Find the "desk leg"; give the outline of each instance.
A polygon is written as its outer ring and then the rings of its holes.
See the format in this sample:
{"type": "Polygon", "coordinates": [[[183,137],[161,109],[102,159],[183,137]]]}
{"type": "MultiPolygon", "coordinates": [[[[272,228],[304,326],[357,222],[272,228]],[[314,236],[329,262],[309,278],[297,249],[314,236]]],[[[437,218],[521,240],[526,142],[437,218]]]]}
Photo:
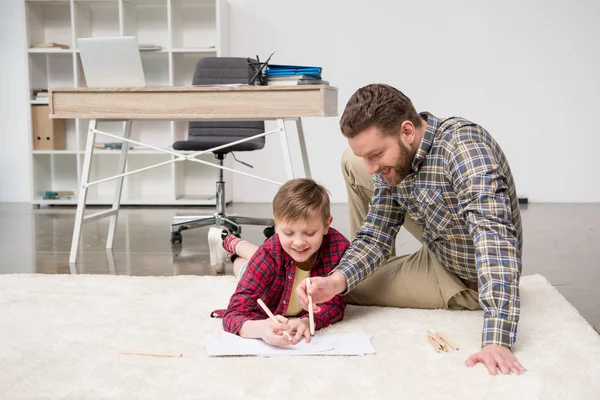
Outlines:
{"type": "MultiPolygon", "coordinates": [[[[108,249],[112,249],[118,219],[118,215],[120,207],[120,202],[124,177],[122,176],[116,179],[116,183],[112,209],[116,212],[112,216],[111,214],[106,247],[108,249]]],[[[129,142],[122,142],[122,147],[119,160],[117,175],[124,173],[126,164],[129,146],[129,142]]],[[[130,120],[123,123],[123,138],[129,139],[130,137],[132,121],[130,120]]]]}
{"type": "Polygon", "coordinates": [[[296,118],[296,124],[299,143],[305,175],[306,178],[311,178],[311,174],[310,165],[308,159],[303,129],[301,118],[296,118]]]}
{"type": "Polygon", "coordinates": [[[73,265],[76,261],[77,255],[86,204],[87,195],[89,178],[94,147],[95,137],[95,131],[97,124],[96,120],[92,118],[89,123],[86,146],[82,171],[77,209],[76,214],[69,261],[73,265]]]}
{"type": "Polygon", "coordinates": [[[277,121],[277,125],[280,130],[280,140],[282,148],[282,154],[284,161],[287,175],[288,179],[292,179],[295,177],[292,163],[290,150],[287,136],[285,127],[285,123],[284,119],[280,118],[277,121]]]}

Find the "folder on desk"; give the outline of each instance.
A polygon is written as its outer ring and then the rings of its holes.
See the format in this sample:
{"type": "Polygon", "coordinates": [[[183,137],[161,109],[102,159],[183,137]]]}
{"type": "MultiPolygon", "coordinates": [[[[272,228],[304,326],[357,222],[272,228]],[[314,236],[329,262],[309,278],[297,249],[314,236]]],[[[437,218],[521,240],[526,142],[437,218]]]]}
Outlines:
{"type": "Polygon", "coordinates": [[[288,76],[299,75],[310,76],[314,77],[319,78],[321,77],[322,67],[310,66],[286,65],[272,64],[268,64],[268,67],[266,71],[266,75],[271,77],[278,76],[288,76]]]}

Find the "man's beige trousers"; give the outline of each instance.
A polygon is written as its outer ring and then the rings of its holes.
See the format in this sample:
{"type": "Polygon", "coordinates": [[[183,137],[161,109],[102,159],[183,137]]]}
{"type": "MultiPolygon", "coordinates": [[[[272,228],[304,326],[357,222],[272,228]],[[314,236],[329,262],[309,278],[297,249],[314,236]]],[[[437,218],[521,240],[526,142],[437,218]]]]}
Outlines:
{"type": "MultiPolygon", "coordinates": [[[[467,288],[459,278],[445,269],[430,250],[423,246],[414,254],[399,256],[393,255],[378,268],[376,272],[347,294],[347,299],[350,304],[432,309],[437,308],[466,309],[475,310],[480,308],[477,291],[467,288]]],[[[342,169],[348,193],[351,235],[353,236],[362,224],[368,212],[374,188],[363,161],[348,148],[342,156],[342,169]]],[[[406,215],[403,227],[418,240],[421,240],[422,230],[406,215]]]]}

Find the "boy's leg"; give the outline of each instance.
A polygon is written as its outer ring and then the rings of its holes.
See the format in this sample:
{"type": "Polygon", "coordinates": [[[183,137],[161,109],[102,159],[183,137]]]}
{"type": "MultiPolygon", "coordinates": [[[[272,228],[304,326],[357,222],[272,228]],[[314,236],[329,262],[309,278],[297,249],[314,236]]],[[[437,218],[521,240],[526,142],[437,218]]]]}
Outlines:
{"type": "MultiPolygon", "coordinates": [[[[347,295],[348,303],[353,304],[420,308],[455,308],[478,309],[477,292],[467,288],[456,276],[445,269],[430,250],[423,246],[420,250],[413,254],[397,257],[393,255],[370,277],[347,295]]],[[[348,193],[350,217],[350,225],[352,236],[360,228],[368,212],[369,205],[373,192],[373,185],[363,160],[353,154],[349,147],[342,156],[342,169],[348,193]]],[[[406,215],[403,225],[417,240],[421,240],[422,230],[406,215]]]]}
{"type": "Polygon", "coordinates": [[[234,276],[239,280],[241,276],[244,272],[246,268],[248,260],[244,258],[240,257],[239,257],[234,260],[233,264],[233,268],[234,276]]]}
{"type": "Polygon", "coordinates": [[[250,259],[257,250],[258,246],[254,245],[254,244],[244,240],[242,240],[236,245],[235,252],[240,258],[245,259],[246,262],[250,259]]]}
{"type": "MultiPolygon", "coordinates": [[[[208,237],[211,265],[217,272],[222,272],[227,261],[232,255],[236,255],[246,260],[249,260],[258,248],[257,246],[239,238],[231,234],[225,229],[218,227],[211,227],[209,230],[208,237]]],[[[235,268],[235,260],[231,258],[234,263],[235,268]]]]}
{"type": "Polygon", "coordinates": [[[210,227],[208,234],[208,239],[210,258],[211,267],[218,273],[222,273],[225,268],[225,264],[229,258],[230,254],[223,246],[223,240],[229,232],[219,227],[210,227]]]}
{"type": "Polygon", "coordinates": [[[249,259],[250,259],[259,247],[247,241],[241,240],[235,247],[235,254],[239,256],[234,260],[233,265],[234,275],[239,279],[244,272],[247,265],[249,259]]]}

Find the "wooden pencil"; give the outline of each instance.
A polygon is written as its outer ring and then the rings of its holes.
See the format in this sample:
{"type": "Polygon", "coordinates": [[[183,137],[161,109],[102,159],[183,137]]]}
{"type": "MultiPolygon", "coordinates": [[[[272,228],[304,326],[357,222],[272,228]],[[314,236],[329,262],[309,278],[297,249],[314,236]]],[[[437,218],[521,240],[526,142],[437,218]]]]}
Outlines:
{"type": "Polygon", "coordinates": [[[449,345],[437,335],[437,334],[430,330],[427,330],[427,335],[430,337],[439,344],[444,352],[448,352],[449,345]]]}
{"type": "Polygon", "coordinates": [[[308,290],[310,287],[310,277],[307,277],[307,283],[306,288],[307,286],[308,305],[309,311],[308,309],[309,315],[309,322],[310,332],[313,337],[315,334],[315,330],[314,313],[312,305],[312,296],[308,294],[308,290]]]}
{"type": "MultiPolygon", "coordinates": [[[[261,299],[259,298],[257,301],[259,305],[265,312],[269,317],[270,319],[276,323],[280,323],[276,318],[275,316],[261,299]]],[[[288,332],[286,331],[282,331],[285,336],[290,340],[292,340],[292,339],[288,332]]]]}
{"type": "Polygon", "coordinates": [[[440,332],[436,331],[436,335],[440,337],[443,341],[447,343],[449,347],[455,350],[459,350],[459,347],[454,344],[444,335],[440,332]]]}
{"type": "Polygon", "coordinates": [[[432,337],[428,335],[427,337],[430,344],[433,349],[438,353],[440,352],[440,345],[436,341],[432,339],[432,337]]]}
{"type": "Polygon", "coordinates": [[[129,351],[125,350],[123,351],[119,351],[118,354],[135,355],[152,356],[157,357],[182,358],[182,353],[155,353],[151,352],[129,351]]]}
{"type": "Polygon", "coordinates": [[[428,330],[427,332],[427,336],[429,336],[435,342],[440,345],[440,349],[445,352],[448,352],[448,345],[434,333],[432,331],[428,330]]]}

